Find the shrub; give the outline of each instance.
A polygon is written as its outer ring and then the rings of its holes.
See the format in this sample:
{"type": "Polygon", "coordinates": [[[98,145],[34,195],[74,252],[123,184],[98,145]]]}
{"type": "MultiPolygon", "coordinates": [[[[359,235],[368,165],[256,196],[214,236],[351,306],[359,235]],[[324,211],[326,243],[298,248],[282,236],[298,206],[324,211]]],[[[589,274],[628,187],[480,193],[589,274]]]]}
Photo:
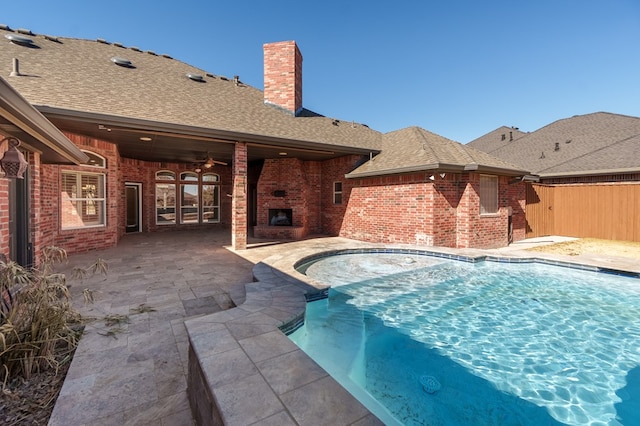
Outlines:
{"type": "MultiPolygon", "coordinates": [[[[78,311],[72,307],[65,274],[54,273],[53,265],[66,260],[66,252],[61,248],[49,247],[43,250],[43,261],[39,268],[25,268],[13,262],[0,261],[0,364],[4,371],[0,371],[3,384],[19,375],[29,380],[31,374],[47,368],[57,369],[60,364],[55,355],[66,352],[70,354],[76,348],[81,329],[80,316],[78,311]]],[[[106,273],[106,263],[99,259],[86,269],[76,268],[73,274],[82,278],[88,273],[106,273]]]]}

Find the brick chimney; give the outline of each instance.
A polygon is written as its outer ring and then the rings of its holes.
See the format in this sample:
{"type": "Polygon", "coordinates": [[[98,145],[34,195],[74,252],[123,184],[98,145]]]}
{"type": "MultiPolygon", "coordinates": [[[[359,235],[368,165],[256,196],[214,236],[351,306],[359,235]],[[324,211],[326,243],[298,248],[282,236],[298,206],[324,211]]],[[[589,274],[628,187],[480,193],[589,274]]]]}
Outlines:
{"type": "Polygon", "coordinates": [[[293,115],[297,115],[302,110],[302,56],[294,40],[264,44],[263,48],[264,54],[264,103],[277,106],[289,112],[293,115]]]}

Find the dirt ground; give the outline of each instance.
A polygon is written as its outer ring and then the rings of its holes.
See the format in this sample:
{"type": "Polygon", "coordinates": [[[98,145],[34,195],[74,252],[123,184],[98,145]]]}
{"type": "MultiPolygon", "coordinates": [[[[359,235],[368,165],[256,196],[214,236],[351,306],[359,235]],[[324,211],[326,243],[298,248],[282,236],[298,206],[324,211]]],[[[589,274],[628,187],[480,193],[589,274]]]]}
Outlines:
{"type": "Polygon", "coordinates": [[[571,241],[564,242],[527,249],[530,251],[553,253],[565,255],[574,256],[585,254],[595,254],[617,256],[638,259],[640,260],[640,242],[619,241],[611,240],[606,240],[590,238],[584,238],[571,241]]]}

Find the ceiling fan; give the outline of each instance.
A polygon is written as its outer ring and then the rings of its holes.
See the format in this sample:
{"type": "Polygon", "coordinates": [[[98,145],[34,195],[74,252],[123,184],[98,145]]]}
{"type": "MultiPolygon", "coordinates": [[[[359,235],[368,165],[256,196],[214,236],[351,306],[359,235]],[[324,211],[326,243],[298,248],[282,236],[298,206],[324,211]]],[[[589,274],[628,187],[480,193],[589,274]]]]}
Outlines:
{"type": "Polygon", "coordinates": [[[196,166],[196,170],[197,172],[199,168],[201,172],[202,168],[206,169],[210,169],[211,168],[215,165],[217,164],[222,165],[228,165],[228,163],[216,160],[215,160],[209,155],[206,156],[208,157],[204,160],[200,160],[196,166]]]}

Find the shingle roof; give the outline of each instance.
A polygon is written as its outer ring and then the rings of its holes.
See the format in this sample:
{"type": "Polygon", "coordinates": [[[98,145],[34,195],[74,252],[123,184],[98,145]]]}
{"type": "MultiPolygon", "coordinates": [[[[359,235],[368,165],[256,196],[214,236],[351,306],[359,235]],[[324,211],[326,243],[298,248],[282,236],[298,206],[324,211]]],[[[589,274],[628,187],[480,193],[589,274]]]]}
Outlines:
{"type": "Polygon", "coordinates": [[[265,103],[262,91],[239,82],[209,73],[168,56],[104,41],[45,36],[29,34],[34,46],[18,45],[3,37],[14,32],[0,27],[0,62],[8,71],[13,57],[20,60],[20,76],[7,77],[8,82],[32,104],[51,115],[61,114],[74,119],[81,115],[108,116],[128,123],[132,120],[169,124],[183,131],[187,128],[202,129],[220,134],[244,136],[251,142],[275,139],[331,147],[340,152],[337,147],[349,147],[354,153],[386,151],[364,166],[353,173],[398,173],[415,169],[428,170],[440,167],[475,170],[484,169],[509,174],[521,174],[523,170],[479,151],[418,128],[409,128],[384,135],[361,124],[329,118],[307,110],[297,116],[265,103]]]}
{"type": "Polygon", "coordinates": [[[496,172],[509,175],[519,175],[526,174],[526,170],[468,146],[453,141],[418,127],[411,127],[385,134],[382,141],[382,152],[372,160],[360,166],[347,176],[352,178],[359,177],[417,171],[437,170],[448,171],[479,171],[496,172]]]}
{"type": "Polygon", "coordinates": [[[60,109],[156,121],[243,134],[310,142],[375,149],[379,146],[380,133],[360,124],[348,122],[340,122],[308,111],[297,117],[264,102],[262,91],[244,84],[236,84],[233,80],[214,75],[175,59],[166,56],[98,41],[36,35],[28,35],[36,47],[28,47],[10,42],[5,36],[14,32],[0,29],[0,63],[7,79],[28,101],[37,107],[46,106],[60,109]],[[19,58],[21,77],[9,77],[12,58],[19,58]],[[117,66],[111,58],[127,59],[132,66],[117,66]],[[201,83],[187,77],[189,73],[204,77],[201,83]]]}
{"type": "Polygon", "coordinates": [[[514,127],[501,126],[497,129],[482,136],[466,144],[466,145],[485,152],[491,152],[509,144],[514,141],[527,134],[514,127]]]}
{"type": "Polygon", "coordinates": [[[608,172],[640,171],[640,118],[603,112],[598,112],[559,120],[531,133],[525,135],[512,142],[495,149],[488,149],[487,152],[506,161],[518,164],[534,173],[544,177],[568,175],[593,174],[608,172]]]}

